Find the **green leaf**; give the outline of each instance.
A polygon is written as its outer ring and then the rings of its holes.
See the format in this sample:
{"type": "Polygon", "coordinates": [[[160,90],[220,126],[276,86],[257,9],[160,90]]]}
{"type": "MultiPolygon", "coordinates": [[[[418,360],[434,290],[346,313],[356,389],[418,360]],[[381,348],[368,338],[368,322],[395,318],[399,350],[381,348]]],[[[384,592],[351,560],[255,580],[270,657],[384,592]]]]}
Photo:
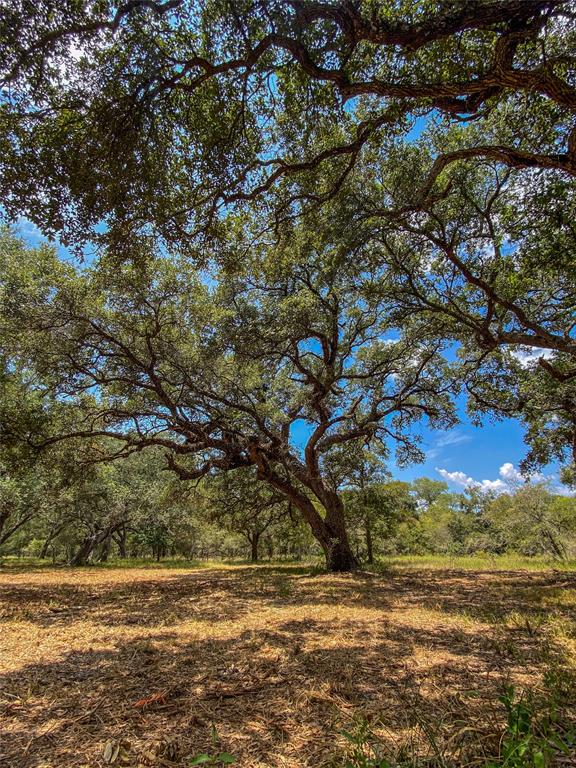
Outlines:
{"type": "Polygon", "coordinates": [[[546,762],[542,751],[537,751],[539,752],[534,753],[533,757],[534,763],[534,768],[545,768],[546,762]]]}
{"type": "Polygon", "coordinates": [[[205,754],[200,754],[193,757],[189,760],[189,765],[192,766],[210,763],[213,761],[213,757],[211,755],[205,754]]]}
{"type": "Polygon", "coordinates": [[[236,762],[236,758],[228,752],[224,752],[219,754],[217,759],[222,763],[228,764],[232,764],[236,762]]]}

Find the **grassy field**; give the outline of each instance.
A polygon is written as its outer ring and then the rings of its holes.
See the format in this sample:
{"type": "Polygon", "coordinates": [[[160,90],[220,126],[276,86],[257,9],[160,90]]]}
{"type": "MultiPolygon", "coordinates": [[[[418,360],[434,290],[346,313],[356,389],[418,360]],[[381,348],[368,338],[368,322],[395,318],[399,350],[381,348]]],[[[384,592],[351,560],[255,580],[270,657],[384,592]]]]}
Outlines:
{"type": "MultiPolygon", "coordinates": [[[[526,741],[526,755],[539,751],[556,765],[575,765],[569,747],[576,661],[576,574],[531,561],[473,559],[394,558],[383,563],[379,574],[327,575],[305,565],[222,565],[68,569],[9,562],[0,569],[0,765],[15,768],[123,766],[187,766],[194,755],[231,753],[242,768],[368,768],[375,765],[469,766],[516,765],[521,749],[513,744],[526,741]],[[508,710],[499,698],[508,687],[508,710]]],[[[539,766],[532,756],[522,764],[539,766]]]]}

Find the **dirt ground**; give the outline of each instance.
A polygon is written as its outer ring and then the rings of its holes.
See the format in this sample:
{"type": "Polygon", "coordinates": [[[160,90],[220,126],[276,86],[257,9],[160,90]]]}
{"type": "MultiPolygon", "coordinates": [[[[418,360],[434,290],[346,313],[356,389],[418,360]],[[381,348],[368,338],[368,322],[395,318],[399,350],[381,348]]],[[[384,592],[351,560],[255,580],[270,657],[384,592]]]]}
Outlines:
{"type": "Polygon", "coordinates": [[[395,759],[418,754],[428,764],[472,765],[497,750],[505,711],[497,698],[505,683],[537,687],[551,654],[573,661],[576,655],[576,575],[556,572],[412,570],[385,574],[317,575],[300,566],[224,567],[197,570],[141,569],[0,569],[0,765],[12,768],[126,766],[185,766],[196,753],[229,751],[243,768],[317,768],[344,765],[348,742],[342,733],[369,725],[384,753],[395,759]]]}

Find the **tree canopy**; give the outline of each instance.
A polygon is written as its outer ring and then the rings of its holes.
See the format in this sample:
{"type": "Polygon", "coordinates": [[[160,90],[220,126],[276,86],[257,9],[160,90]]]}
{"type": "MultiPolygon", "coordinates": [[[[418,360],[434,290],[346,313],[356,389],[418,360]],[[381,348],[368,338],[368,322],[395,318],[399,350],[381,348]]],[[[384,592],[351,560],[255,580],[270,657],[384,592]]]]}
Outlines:
{"type": "Polygon", "coordinates": [[[482,157],[515,168],[555,170],[570,176],[576,172],[574,114],[576,107],[573,10],[568,0],[477,0],[380,3],[369,0],[306,2],[299,0],[196,0],[22,3],[5,2],[0,33],[2,100],[0,118],[0,175],[5,208],[13,214],[26,214],[46,232],[59,232],[72,241],[105,234],[119,245],[125,235],[152,228],[171,243],[180,243],[199,230],[204,230],[233,205],[264,196],[278,213],[325,200],[339,189],[365,150],[375,145],[390,150],[410,134],[419,120],[434,120],[443,132],[455,124],[462,127],[454,144],[431,157],[413,204],[427,200],[443,170],[454,162],[482,157]]]}
{"type": "Polygon", "coordinates": [[[80,406],[59,434],[46,436],[46,444],[62,438],[108,437],[119,445],[108,458],[120,457],[149,446],[164,447],[168,466],[184,479],[195,479],[218,470],[255,466],[259,477],[283,495],[303,514],[330,560],[350,557],[337,484],[327,469],[330,456],[343,445],[396,444],[399,461],[420,456],[411,428],[423,418],[440,427],[452,424],[451,381],[438,339],[393,326],[390,307],[377,270],[350,265],[321,235],[293,234],[301,249],[297,265],[281,263],[282,249],[274,249],[260,276],[222,273],[218,281],[203,282],[190,262],[152,253],[137,265],[102,264],[80,272],[53,257],[44,295],[32,288],[33,301],[17,297],[36,269],[34,252],[20,253],[6,265],[6,280],[12,288],[6,300],[11,310],[7,340],[39,387],[51,387],[66,399],[72,398],[80,406]],[[326,511],[320,516],[313,499],[326,511]],[[302,425],[298,443],[296,425],[302,425]]]}

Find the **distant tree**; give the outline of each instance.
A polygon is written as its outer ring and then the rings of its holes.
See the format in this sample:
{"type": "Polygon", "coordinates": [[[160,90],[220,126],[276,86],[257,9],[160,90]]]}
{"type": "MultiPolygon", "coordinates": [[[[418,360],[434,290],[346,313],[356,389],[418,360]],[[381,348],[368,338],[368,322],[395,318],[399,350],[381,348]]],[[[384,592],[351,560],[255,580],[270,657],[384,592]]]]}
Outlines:
{"type": "Polygon", "coordinates": [[[418,502],[426,509],[435,503],[440,497],[448,491],[448,486],[446,482],[430,479],[423,476],[412,481],[411,486],[418,502]]]}
{"type": "Polygon", "coordinates": [[[366,559],[369,564],[374,563],[374,552],[373,531],[375,519],[383,513],[378,497],[377,484],[389,479],[389,473],[384,462],[385,452],[367,449],[365,445],[356,441],[344,444],[330,454],[325,463],[325,468],[335,487],[342,489],[347,516],[353,524],[360,525],[363,530],[366,559]]]}
{"type": "Polygon", "coordinates": [[[375,552],[389,551],[401,525],[405,524],[409,526],[416,522],[416,504],[410,492],[410,484],[400,481],[389,481],[385,482],[371,482],[358,489],[345,491],[346,510],[352,522],[359,526],[364,535],[364,543],[367,563],[373,564],[375,552]]]}
{"type": "Polygon", "coordinates": [[[529,555],[544,554],[556,559],[562,560],[575,551],[576,537],[576,500],[569,498],[554,497],[543,484],[526,484],[511,495],[501,495],[494,500],[487,512],[487,517],[507,548],[529,555]]]}
{"type": "Polygon", "coordinates": [[[55,446],[39,455],[24,436],[47,427],[63,426],[56,416],[57,409],[51,397],[44,399],[37,392],[28,390],[25,382],[14,369],[0,374],[0,547],[10,547],[15,536],[33,528],[37,529],[41,537],[45,537],[46,546],[41,549],[42,556],[53,537],[63,530],[68,521],[66,516],[71,488],[77,479],[76,468],[72,458],[76,450],[72,442],[66,446],[55,446]]]}
{"type": "Polygon", "coordinates": [[[260,482],[252,470],[238,470],[233,473],[227,473],[213,478],[205,485],[207,513],[210,520],[223,528],[240,534],[245,537],[250,547],[250,558],[253,563],[259,562],[259,546],[264,534],[281,521],[289,517],[289,503],[284,494],[275,491],[260,482]]]}
{"type": "Polygon", "coordinates": [[[70,522],[77,538],[77,544],[69,559],[69,565],[80,566],[85,565],[92,559],[95,552],[99,549],[103,559],[107,559],[110,541],[113,533],[126,523],[128,515],[128,508],[124,490],[115,481],[115,468],[97,465],[85,470],[83,481],[75,487],[70,516],[70,522]]]}
{"type": "Polygon", "coordinates": [[[443,493],[428,507],[423,509],[419,515],[417,530],[408,539],[408,547],[409,551],[415,544],[416,553],[420,554],[427,552],[442,554],[456,554],[455,549],[460,549],[459,545],[455,545],[454,534],[460,534],[455,507],[457,503],[456,494],[443,493]]]}
{"type": "Polygon", "coordinates": [[[20,472],[12,472],[4,465],[0,464],[0,547],[6,544],[17,532],[37,515],[41,510],[44,492],[43,481],[30,471],[20,472]]]}

